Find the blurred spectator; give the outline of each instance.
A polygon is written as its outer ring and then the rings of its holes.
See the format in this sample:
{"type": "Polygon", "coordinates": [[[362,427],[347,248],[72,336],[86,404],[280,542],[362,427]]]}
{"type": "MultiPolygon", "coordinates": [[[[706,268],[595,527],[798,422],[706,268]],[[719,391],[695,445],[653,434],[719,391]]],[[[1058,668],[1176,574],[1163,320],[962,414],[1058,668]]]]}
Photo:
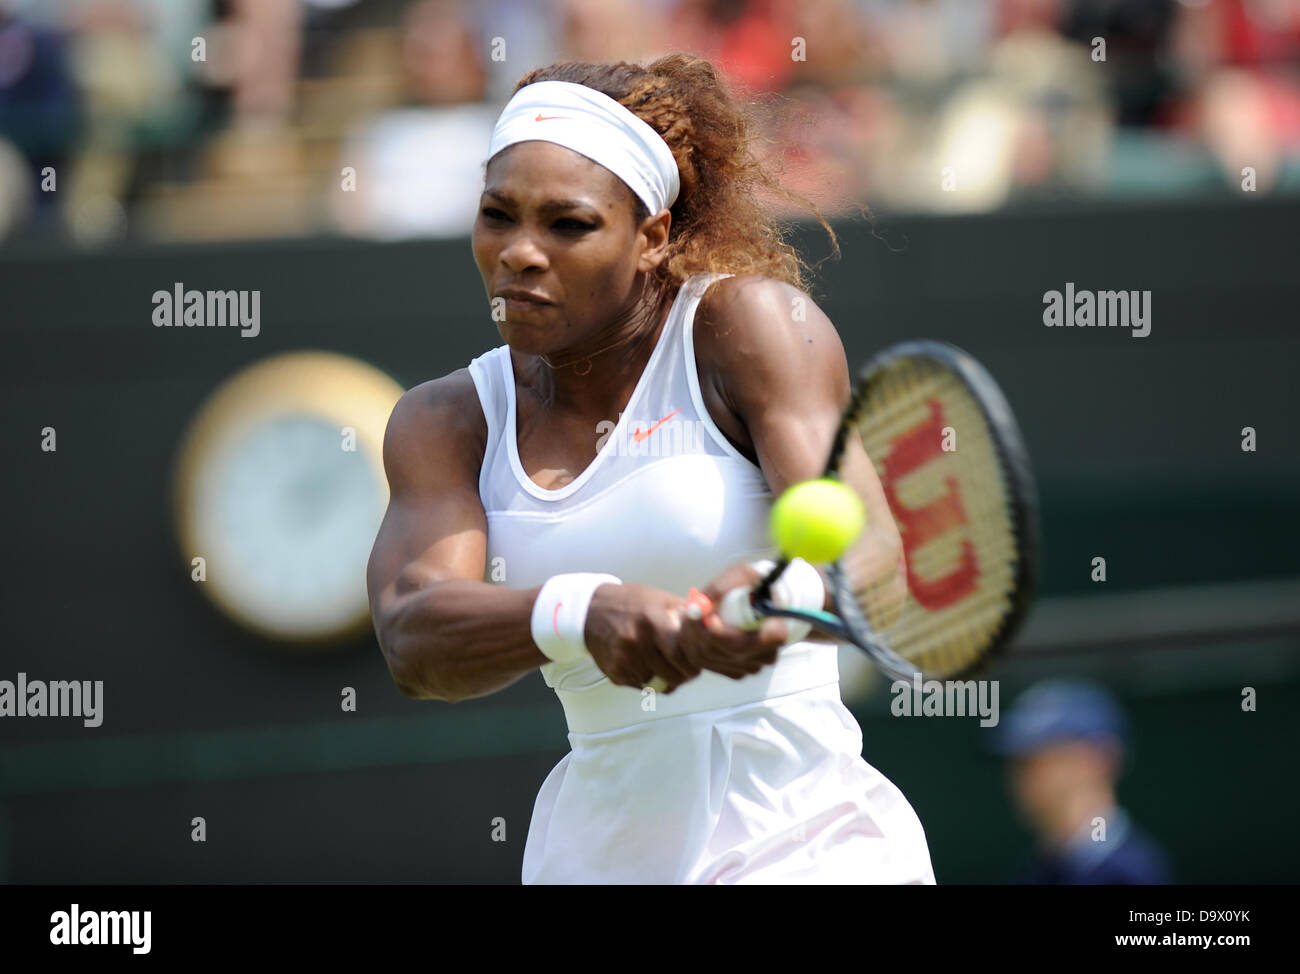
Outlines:
{"type": "Polygon", "coordinates": [[[793,62],[793,82],[806,86],[818,86],[830,90],[850,86],[860,89],[870,78],[871,63],[866,55],[869,36],[865,22],[851,0],[804,0],[793,5],[789,18],[793,35],[803,39],[802,60],[793,62]]]}
{"type": "Polygon", "coordinates": [[[232,0],[235,13],[233,24],[238,32],[234,40],[238,53],[240,69],[236,75],[235,110],[238,116],[256,115],[283,118],[292,109],[294,102],[294,84],[298,75],[304,4],[301,0],[232,0]]]}
{"type": "Polygon", "coordinates": [[[51,212],[57,197],[58,179],[78,134],[78,98],[70,68],[65,41],[58,31],[28,21],[17,14],[13,0],[0,0],[0,240],[32,211],[51,212]],[[55,192],[43,192],[41,186],[47,167],[55,172],[55,192]]]}
{"type": "Polygon", "coordinates": [[[23,156],[4,138],[0,137],[0,241],[24,226],[33,208],[33,185],[37,182],[32,177],[32,171],[23,156]]]}
{"type": "Polygon", "coordinates": [[[1272,190],[1286,178],[1288,168],[1293,180],[1299,178],[1297,159],[1300,154],[1300,3],[1292,0],[1223,0],[1211,6],[1180,6],[1171,44],[1183,94],[1165,106],[1160,119],[1187,142],[1205,147],[1212,153],[1222,178],[1231,189],[1241,187],[1246,167],[1254,174],[1255,191],[1272,190]]]}
{"type": "Polygon", "coordinates": [[[896,116],[893,137],[878,143],[884,154],[873,164],[874,182],[865,189],[870,199],[901,209],[967,212],[991,210],[1018,198],[1061,195],[1092,191],[1105,182],[1111,122],[1102,73],[1090,60],[1087,49],[1060,36],[1054,29],[1060,0],[1001,0],[992,26],[998,35],[985,52],[981,67],[946,87],[910,88],[896,116]]]}
{"type": "Polygon", "coordinates": [[[1125,717],[1111,694],[1099,685],[1077,679],[1040,682],[1024,692],[990,735],[992,750],[1008,758],[1011,788],[1017,805],[1038,837],[1034,858],[1016,878],[1020,883],[1067,885],[1130,884],[1164,884],[1170,882],[1169,868],[1159,847],[1141,831],[1117,802],[1115,788],[1124,760],[1125,717]]]}
{"type": "Polygon", "coordinates": [[[1165,101],[1171,96],[1173,82],[1171,61],[1160,54],[1168,45],[1177,6],[1174,0],[1067,0],[1061,23],[1063,37],[1090,48],[1097,37],[1106,43],[1104,79],[1115,109],[1117,123],[1124,126],[1152,124],[1165,101]]]}
{"type": "MultiPolygon", "coordinates": [[[[740,91],[772,110],[755,148],[784,175],[785,184],[835,217],[872,209],[973,212],[1039,199],[1300,191],[1300,0],[420,0],[0,0],[0,147],[0,228],[18,226],[37,206],[84,242],[127,234],[158,239],[222,239],[338,230],[379,239],[468,233],[481,180],[480,149],[519,76],[559,59],[646,61],[682,49],[713,59],[740,91]],[[35,190],[50,166],[57,172],[57,193],[35,190]]],[[[784,217],[803,217],[807,211],[773,199],[784,217]]]]}
{"type": "Polygon", "coordinates": [[[756,92],[783,90],[795,75],[795,63],[791,56],[793,38],[796,34],[793,5],[782,0],[679,0],[669,19],[667,41],[672,48],[689,51],[709,59],[723,69],[734,83],[756,92]]]}
{"type": "MultiPolygon", "coordinates": [[[[529,69],[549,64],[566,56],[561,49],[561,33],[560,0],[475,0],[474,10],[488,54],[488,77],[487,100],[502,107],[508,100],[518,79],[529,69]]],[[[645,0],[649,3],[670,3],[674,0],[645,0]]]]}
{"type": "Polygon", "coordinates": [[[559,0],[557,12],[560,24],[559,53],[562,58],[590,62],[637,61],[664,53],[663,45],[665,25],[662,9],[644,0],[559,0]]]}
{"type": "Polygon", "coordinates": [[[127,207],[135,202],[151,175],[141,170],[159,155],[182,149],[196,137],[201,110],[196,91],[187,84],[192,67],[190,40],[196,34],[208,4],[205,0],[180,0],[165,5],[158,0],[97,0],[80,4],[64,4],[64,23],[71,33],[71,63],[85,109],[85,137],[79,144],[68,186],[60,185],[65,221],[77,241],[85,243],[107,242],[127,233],[130,217],[127,207]]]}
{"type": "Polygon", "coordinates": [[[355,170],[355,189],[333,187],[333,212],[340,227],[349,233],[383,239],[396,239],[413,236],[456,236],[469,234],[482,190],[483,164],[499,107],[485,102],[487,79],[484,41],[466,6],[456,0],[422,0],[406,10],[402,26],[401,51],[407,106],[381,113],[347,139],[339,156],[339,171],[348,166],[355,170]]]}
{"type": "Polygon", "coordinates": [[[857,0],[867,33],[871,59],[881,63],[891,77],[910,85],[944,83],[954,76],[963,76],[980,70],[992,39],[997,18],[998,0],[857,0]]]}

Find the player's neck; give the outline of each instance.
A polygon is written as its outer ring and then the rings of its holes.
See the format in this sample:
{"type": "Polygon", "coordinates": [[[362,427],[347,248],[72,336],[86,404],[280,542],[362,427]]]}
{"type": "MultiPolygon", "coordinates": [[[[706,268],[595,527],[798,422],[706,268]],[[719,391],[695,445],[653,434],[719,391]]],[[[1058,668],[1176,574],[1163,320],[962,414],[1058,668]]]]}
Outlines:
{"type": "Polygon", "coordinates": [[[668,310],[667,302],[657,302],[658,307],[641,305],[582,344],[553,355],[532,357],[533,392],[548,409],[612,419],[627,402],[646,366],[662,333],[668,310]]]}

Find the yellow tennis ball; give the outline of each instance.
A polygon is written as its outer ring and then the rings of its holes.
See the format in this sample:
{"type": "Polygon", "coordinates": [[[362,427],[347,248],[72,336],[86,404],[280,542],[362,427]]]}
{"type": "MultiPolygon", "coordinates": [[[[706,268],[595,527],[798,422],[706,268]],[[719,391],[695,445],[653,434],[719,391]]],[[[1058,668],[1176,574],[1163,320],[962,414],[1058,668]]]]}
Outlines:
{"type": "Polygon", "coordinates": [[[865,523],[865,512],[859,497],[848,487],[834,479],[815,479],[793,485],[782,494],[771,510],[770,526],[774,541],[786,557],[798,557],[814,563],[825,563],[837,560],[862,531],[865,523]]]}

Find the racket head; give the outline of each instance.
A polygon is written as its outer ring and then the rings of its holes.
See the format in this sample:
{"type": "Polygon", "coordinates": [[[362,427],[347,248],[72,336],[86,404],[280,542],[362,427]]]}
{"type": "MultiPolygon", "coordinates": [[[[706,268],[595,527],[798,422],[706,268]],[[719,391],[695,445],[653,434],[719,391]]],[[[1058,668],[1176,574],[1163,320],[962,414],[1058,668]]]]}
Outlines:
{"type": "Polygon", "coordinates": [[[861,582],[869,552],[856,543],[828,573],[837,611],[855,642],[891,677],[959,678],[977,671],[1011,640],[1033,600],[1039,561],[1038,493],[1023,438],[1007,399],[987,370],[963,349],[939,341],[917,340],[895,344],[864,364],[827,463],[826,476],[845,478],[855,437],[876,470],[904,544],[907,594],[901,605],[883,609],[861,582]]]}

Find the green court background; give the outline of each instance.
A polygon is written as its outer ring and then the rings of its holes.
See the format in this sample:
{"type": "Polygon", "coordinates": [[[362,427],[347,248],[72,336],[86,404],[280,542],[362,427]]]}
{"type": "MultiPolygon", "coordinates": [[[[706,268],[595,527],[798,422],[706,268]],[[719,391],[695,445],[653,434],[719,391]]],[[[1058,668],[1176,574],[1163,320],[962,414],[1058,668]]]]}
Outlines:
{"type": "MultiPolygon", "coordinates": [[[[122,246],[104,254],[28,249],[0,253],[5,567],[0,592],[0,677],[105,680],[105,724],[16,718],[0,721],[0,875],[9,882],[516,882],[535,790],[566,747],[561,710],[536,675],[491,698],[454,705],[406,700],[393,689],[372,637],[317,657],[293,656],[236,629],[200,598],[174,545],[167,507],[169,466],[181,432],[206,395],[238,368],[277,352],[318,347],[355,356],[385,369],[406,387],[457,368],[499,342],[466,240],[377,245],[325,240],[221,246],[122,246]],[[177,282],[196,288],[262,289],[262,335],[245,341],[233,330],[154,329],[150,295],[177,282]],[[359,713],[339,713],[339,691],[357,688],[359,713]],[[58,429],[58,452],[40,452],[41,427],[58,429]],[[192,817],[207,819],[208,842],[190,842],[192,817]],[[505,819],[507,841],[491,841],[495,819],[505,819]]],[[[1018,689],[1045,675],[1086,672],[1116,688],[1130,711],[1134,746],[1120,796],[1136,819],[1165,844],[1180,882],[1298,881],[1293,756],[1300,701],[1300,644],[1294,601],[1260,586],[1300,580],[1300,443],[1295,385],[1300,205],[1262,202],[1036,209],[972,218],[910,218],[839,226],[843,257],[827,262],[812,294],[840,328],[852,363],[906,336],[948,339],[975,353],[1001,381],[1022,423],[1041,483],[1044,548],[1041,600],[1026,641],[997,670],[1004,708],[1018,689]],[[1066,284],[1153,291],[1153,334],[1138,340],[1119,329],[1045,329],[1041,295],[1066,284]],[[1188,606],[1205,616],[1173,639],[1143,628],[1135,606],[1162,606],[1172,631],[1188,606]],[[1093,556],[1107,557],[1108,582],[1089,581],[1093,556]],[[1242,453],[1240,430],[1257,428],[1258,452],[1242,453]],[[1242,687],[1257,688],[1258,712],[1241,711],[1242,687]],[[1088,646],[1104,623],[1115,624],[1104,648],[1088,646]]],[[[940,882],[1000,882],[1029,842],[1007,802],[1002,773],[973,721],[892,718],[881,688],[856,706],[868,757],[904,789],[926,825],[940,882]]],[[[799,231],[812,260],[828,252],[819,229],[799,231]]]]}

